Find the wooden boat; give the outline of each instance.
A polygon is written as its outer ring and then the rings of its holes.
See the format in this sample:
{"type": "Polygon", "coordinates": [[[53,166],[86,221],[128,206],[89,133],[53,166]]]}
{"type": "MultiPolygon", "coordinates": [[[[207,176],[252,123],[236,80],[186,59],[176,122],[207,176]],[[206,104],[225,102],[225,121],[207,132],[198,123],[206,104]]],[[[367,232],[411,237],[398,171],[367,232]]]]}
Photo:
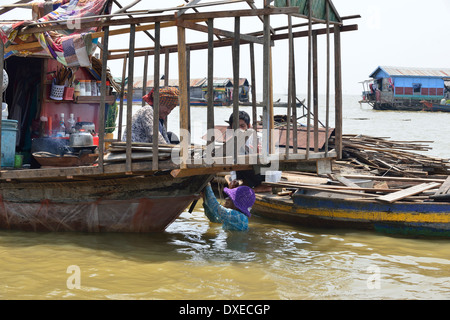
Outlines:
{"type": "MultiPolygon", "coordinates": [[[[191,203],[216,172],[248,170],[263,164],[240,164],[241,157],[248,161],[248,156],[234,157],[222,155],[206,160],[202,148],[199,157],[191,153],[185,136],[181,139],[182,149],[179,164],[167,154],[167,147],[157,143],[142,150],[128,139],[124,146],[114,146],[115,151],[106,150],[106,144],[118,140],[105,137],[111,127],[118,130],[117,137],[122,137],[122,127],[130,128],[132,124],[133,102],[131,98],[124,102],[133,90],[135,62],[137,57],[144,57],[143,74],[147,78],[149,56],[153,56],[156,66],[164,53],[166,60],[164,86],[169,86],[169,54],[176,53],[178,57],[180,132],[190,132],[189,93],[187,81],[191,64],[189,51],[208,50],[208,57],[213,55],[215,48],[227,46],[235,48],[233,56],[235,66],[241,57],[235,43],[237,30],[231,31],[207,28],[198,23],[211,19],[235,18],[237,23],[241,18],[256,19],[261,16],[298,14],[300,9],[279,2],[273,7],[258,7],[250,3],[248,10],[225,10],[231,2],[189,3],[186,7],[151,8],[141,3],[145,9],[137,11],[127,11],[141,1],[130,1],[126,6],[110,0],[87,0],[48,4],[41,2],[32,5],[21,1],[1,9],[2,21],[0,31],[0,68],[9,74],[10,87],[0,80],[0,103],[8,103],[10,120],[23,125],[12,129],[20,131],[20,145],[16,146],[16,136],[4,142],[5,123],[0,121],[0,147],[2,155],[9,146],[12,151],[12,164],[1,159],[0,168],[0,228],[39,231],[122,232],[141,232],[162,231],[191,203]],[[62,119],[72,113],[83,123],[93,123],[99,149],[82,160],[81,155],[46,157],[40,151],[58,155],[59,145],[52,151],[37,148],[33,151],[32,137],[53,140],[67,138],[62,119]],[[30,8],[38,18],[34,20],[3,19],[5,13],[16,8],[30,8]],[[191,29],[210,34],[215,33],[219,40],[209,37],[207,42],[187,43],[186,32],[191,29]],[[116,82],[109,68],[109,62],[116,59],[123,60],[121,83],[116,82]],[[111,49],[112,37],[127,34],[129,39],[124,49],[111,49]],[[161,29],[176,28],[177,38],[174,45],[161,36],[161,29]],[[13,168],[16,151],[27,155],[26,167],[13,168]],[[138,32],[147,34],[151,39],[147,45],[136,47],[138,32]],[[221,10],[197,12],[198,7],[223,6],[221,10]],[[115,101],[119,101],[118,121],[116,125],[115,101]],[[34,156],[43,166],[34,165],[29,159],[34,156]],[[93,55],[98,48],[101,61],[93,55]],[[120,147],[125,151],[124,155],[116,151],[120,147]]],[[[307,35],[290,31],[276,39],[241,34],[242,43],[258,43],[264,46],[263,59],[266,70],[262,79],[268,86],[272,85],[269,69],[273,67],[269,49],[275,41],[307,35]]],[[[298,153],[289,156],[289,161],[308,161],[311,155],[316,159],[329,161],[338,154],[332,150],[304,154],[298,153]]],[[[325,12],[325,6],[329,6],[330,14],[326,17],[317,12],[307,18],[343,24],[335,7],[326,2],[318,12],[325,12]]],[[[268,158],[281,162],[286,161],[286,153],[279,154],[267,143],[268,158]]],[[[204,114],[210,128],[214,128],[214,109],[209,106],[204,114]]],[[[337,27],[333,32],[338,36],[342,32],[357,30],[357,25],[337,27]]],[[[340,68],[334,78],[339,81],[335,94],[342,97],[340,68]]],[[[161,76],[159,68],[153,68],[154,84],[159,83],[161,76]]],[[[334,53],[340,58],[340,37],[336,36],[334,53]]],[[[269,87],[264,90],[265,101],[270,101],[269,87]]],[[[263,129],[274,130],[273,123],[266,122],[263,129]]],[[[213,59],[207,58],[208,70],[213,70],[213,59]]],[[[157,129],[160,124],[158,117],[154,117],[153,127],[157,129]]],[[[274,110],[263,109],[264,119],[274,110]]],[[[239,79],[239,72],[233,72],[236,85],[239,79]]],[[[265,19],[264,28],[270,28],[269,19],[265,19]]],[[[343,107],[339,101],[334,108],[338,111],[343,107]]],[[[239,102],[235,94],[233,103],[236,108],[239,102]]],[[[336,139],[341,140],[341,132],[337,130],[336,139]]],[[[208,81],[208,90],[212,89],[213,83],[208,81]]],[[[251,61],[254,66],[255,56],[251,53],[251,61]]],[[[303,17],[307,17],[304,7],[301,11],[303,17]]],[[[236,117],[239,110],[234,108],[233,112],[236,117]]],[[[337,121],[340,127],[342,123],[341,116],[337,121]]],[[[325,35],[326,27],[319,33],[325,35]]]]}
{"type": "Polygon", "coordinates": [[[423,110],[423,111],[436,112],[450,112],[450,105],[445,105],[434,103],[429,102],[425,101],[422,101],[423,105],[424,105],[423,110]]]}
{"type": "MultiPolygon", "coordinates": [[[[325,228],[347,228],[369,230],[395,235],[410,236],[439,237],[450,237],[450,202],[434,201],[432,197],[427,197],[428,201],[418,200],[418,198],[411,198],[404,201],[387,201],[387,197],[395,197],[394,193],[409,192],[402,189],[386,195],[361,193],[356,187],[352,191],[347,188],[334,188],[323,186],[307,186],[303,185],[294,193],[290,195],[258,194],[252,212],[256,215],[268,218],[306,226],[325,228]]],[[[438,186],[432,183],[429,188],[438,186]]],[[[448,195],[439,197],[448,199],[448,195]]]]}
{"type": "Polygon", "coordinates": [[[37,231],[115,232],[157,232],[162,231],[180,215],[198,195],[210,178],[210,175],[175,178],[168,174],[162,175],[123,177],[112,177],[98,176],[84,177],[85,181],[76,179],[68,180],[23,181],[14,183],[0,181],[2,196],[0,203],[0,228],[10,230],[37,231]]]}

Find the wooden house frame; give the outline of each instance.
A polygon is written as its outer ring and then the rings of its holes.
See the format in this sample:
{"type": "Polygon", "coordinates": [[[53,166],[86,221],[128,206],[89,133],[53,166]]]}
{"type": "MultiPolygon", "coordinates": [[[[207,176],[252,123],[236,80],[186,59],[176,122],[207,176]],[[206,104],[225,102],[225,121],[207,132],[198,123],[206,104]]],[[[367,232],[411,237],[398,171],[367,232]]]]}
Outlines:
{"type": "MultiPolygon", "coordinates": [[[[123,59],[123,79],[128,78],[128,93],[133,90],[135,58],[145,56],[144,83],[147,72],[149,55],[154,55],[154,83],[158,83],[161,76],[160,67],[161,55],[165,56],[167,69],[169,55],[177,52],[180,95],[180,129],[190,131],[189,87],[190,52],[194,50],[208,50],[208,79],[212,79],[214,75],[213,65],[215,48],[231,46],[233,53],[233,66],[234,90],[238,93],[240,46],[249,44],[252,64],[252,76],[251,83],[255,84],[254,45],[259,44],[263,46],[263,114],[262,129],[269,131],[274,130],[273,113],[272,70],[271,47],[279,40],[287,39],[289,43],[289,100],[287,112],[288,124],[291,118],[297,119],[295,59],[295,38],[308,37],[308,71],[307,114],[306,149],[302,151],[298,147],[297,134],[290,138],[293,132],[297,132],[297,121],[293,121],[293,127],[287,126],[286,145],[282,153],[276,152],[276,141],[269,139],[263,140],[262,152],[272,161],[283,163],[295,163],[340,158],[342,154],[342,94],[341,65],[341,32],[357,30],[357,25],[344,26],[344,20],[357,17],[340,18],[331,0],[262,1],[262,6],[258,8],[253,1],[230,1],[202,2],[198,0],[189,1],[183,8],[168,8],[162,13],[157,9],[130,11],[139,1],[134,1],[124,7],[114,0],[114,4],[121,8],[116,13],[105,17],[101,20],[102,31],[95,33],[92,37],[101,38],[102,66],[101,105],[106,105],[106,75],[108,68],[108,62],[114,59],[123,59]],[[327,35],[327,45],[326,132],[329,133],[329,122],[331,86],[331,60],[334,56],[335,108],[335,150],[329,150],[327,138],[323,151],[319,151],[319,139],[320,129],[317,117],[312,121],[312,114],[318,114],[318,57],[317,40],[319,35],[327,35]],[[263,31],[253,34],[240,34],[241,20],[249,17],[258,17],[262,21],[263,31]],[[119,34],[129,34],[129,47],[125,49],[125,53],[109,50],[110,38],[119,34]],[[177,28],[176,44],[161,47],[161,29],[170,27],[177,28]],[[249,9],[199,12],[211,7],[243,2],[249,4],[249,9]],[[208,41],[204,43],[187,43],[186,34],[189,30],[208,33],[208,41]],[[272,15],[286,15],[289,21],[287,26],[276,31],[271,27],[270,21],[272,15]],[[214,20],[222,18],[234,18],[234,29],[230,31],[214,28],[214,20]],[[146,32],[153,42],[151,46],[137,49],[135,41],[137,32],[146,32]],[[306,18],[306,23],[292,25],[292,17],[306,18]],[[330,51],[333,34],[334,52],[330,51]],[[306,28],[302,31],[294,31],[295,28],[306,28]],[[326,25],[322,28],[314,28],[318,25],[326,25]],[[154,35],[148,34],[153,29],[154,35]],[[200,24],[205,21],[207,26],[200,24]]],[[[37,173],[31,175],[46,177],[52,176],[67,177],[86,175],[122,174],[131,175],[145,172],[171,169],[175,175],[190,169],[192,174],[204,172],[212,173],[232,169],[248,168],[248,165],[238,165],[249,161],[238,161],[239,156],[235,153],[234,165],[225,166],[219,161],[213,164],[190,164],[186,150],[190,149],[190,141],[181,138],[181,162],[179,166],[161,164],[158,160],[158,143],[153,143],[153,162],[133,162],[131,138],[127,139],[126,150],[126,159],[125,164],[106,166],[104,161],[105,147],[105,129],[103,125],[99,127],[99,158],[97,167],[67,168],[37,173]]],[[[20,33],[25,34],[64,29],[65,25],[57,22],[30,26],[20,33]]],[[[120,111],[127,109],[127,119],[119,118],[119,136],[120,138],[122,125],[131,126],[132,116],[132,99],[128,99],[126,107],[121,100],[120,111]]],[[[207,122],[208,130],[215,127],[213,103],[210,99],[207,110],[207,122]]],[[[18,171],[3,171],[0,177],[4,179],[22,178],[26,173],[18,171]]],[[[236,94],[233,104],[234,124],[238,123],[239,100],[236,94]]],[[[81,19],[80,27],[98,26],[98,22],[92,22],[92,18],[81,19]]],[[[1,13],[16,7],[26,6],[28,1],[19,1],[12,5],[3,7],[1,13]]],[[[105,108],[99,108],[99,123],[105,123],[105,108]]],[[[159,96],[155,94],[154,112],[159,111],[159,96]]],[[[252,102],[254,122],[256,120],[256,99],[252,102]]],[[[32,48],[39,43],[23,44],[21,49],[32,48]]],[[[11,49],[0,45],[0,56],[11,49]]],[[[213,92],[212,80],[208,86],[208,91],[213,92]]],[[[0,58],[0,69],[5,61],[0,58]]],[[[155,135],[159,126],[155,125],[155,135]]],[[[256,90],[254,84],[251,90],[256,90]]],[[[122,85],[122,98],[124,89],[122,85]]]]}

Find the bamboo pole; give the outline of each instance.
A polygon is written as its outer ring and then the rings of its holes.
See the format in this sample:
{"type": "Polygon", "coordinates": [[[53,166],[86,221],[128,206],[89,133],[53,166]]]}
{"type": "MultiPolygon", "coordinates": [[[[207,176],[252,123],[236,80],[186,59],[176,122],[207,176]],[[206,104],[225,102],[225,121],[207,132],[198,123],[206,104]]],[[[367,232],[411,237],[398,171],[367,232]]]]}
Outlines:
{"type": "Polygon", "coordinates": [[[152,141],[153,143],[152,150],[153,154],[152,165],[152,170],[159,170],[159,138],[158,140],[160,122],[159,118],[160,102],[159,86],[160,64],[160,24],[158,21],[155,25],[155,44],[154,67],[154,83],[153,106],[153,137],[152,141]]]}

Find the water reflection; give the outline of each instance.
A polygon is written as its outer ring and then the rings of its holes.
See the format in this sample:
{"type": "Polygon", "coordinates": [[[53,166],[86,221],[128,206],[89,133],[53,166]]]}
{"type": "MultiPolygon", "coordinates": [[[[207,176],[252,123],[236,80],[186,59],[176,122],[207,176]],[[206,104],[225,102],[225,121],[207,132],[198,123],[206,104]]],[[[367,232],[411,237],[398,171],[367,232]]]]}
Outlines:
{"type": "Polygon", "coordinates": [[[267,220],[253,216],[250,220],[249,232],[225,232],[219,224],[211,224],[200,209],[191,213],[183,213],[164,233],[152,234],[109,234],[0,232],[0,250],[2,257],[0,276],[0,299],[7,299],[448,299],[450,291],[450,241],[396,238],[370,232],[358,232],[350,230],[309,229],[267,220]],[[68,275],[66,270],[69,265],[78,265],[82,272],[81,290],[69,290],[66,285],[68,275]],[[371,289],[369,281],[375,269],[379,273],[380,285],[379,289],[371,289]]]}

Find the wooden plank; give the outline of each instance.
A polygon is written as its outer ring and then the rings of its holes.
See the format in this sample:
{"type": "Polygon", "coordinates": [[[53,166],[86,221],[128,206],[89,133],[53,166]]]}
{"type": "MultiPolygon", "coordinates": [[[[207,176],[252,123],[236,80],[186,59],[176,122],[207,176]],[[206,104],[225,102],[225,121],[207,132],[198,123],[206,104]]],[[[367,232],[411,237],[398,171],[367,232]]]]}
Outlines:
{"type": "Polygon", "coordinates": [[[439,183],[432,182],[430,183],[423,183],[394,193],[378,197],[375,199],[377,200],[390,203],[415,195],[422,193],[422,192],[436,187],[440,185],[439,183]]]}
{"type": "Polygon", "coordinates": [[[346,186],[356,188],[361,188],[360,186],[355,183],[344,177],[339,174],[335,174],[330,176],[341,183],[346,186]]]}
{"type": "Polygon", "coordinates": [[[448,194],[448,193],[450,189],[450,175],[441,186],[435,194],[435,196],[448,194]]]}
{"type": "Polygon", "coordinates": [[[408,182],[418,182],[416,183],[433,182],[443,183],[447,180],[443,179],[423,178],[419,178],[397,177],[376,176],[364,175],[342,175],[347,178],[354,179],[367,179],[381,181],[387,181],[408,182]]]}
{"type": "Polygon", "coordinates": [[[274,183],[264,182],[261,184],[274,187],[287,187],[307,190],[320,191],[325,192],[342,194],[351,195],[357,195],[355,196],[370,198],[375,199],[380,196],[378,195],[366,193],[361,193],[361,192],[343,189],[329,188],[325,186],[315,185],[301,185],[282,183],[274,183]]]}

